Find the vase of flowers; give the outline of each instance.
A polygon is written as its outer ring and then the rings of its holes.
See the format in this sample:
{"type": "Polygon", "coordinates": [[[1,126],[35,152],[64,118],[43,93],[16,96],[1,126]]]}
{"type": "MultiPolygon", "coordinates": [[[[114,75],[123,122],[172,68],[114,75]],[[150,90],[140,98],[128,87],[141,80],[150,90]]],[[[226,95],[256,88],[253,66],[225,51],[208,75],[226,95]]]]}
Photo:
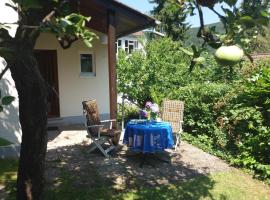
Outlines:
{"type": "Polygon", "coordinates": [[[140,117],[145,119],[152,120],[157,120],[159,113],[159,108],[157,104],[150,102],[152,101],[147,101],[145,105],[145,108],[141,110],[140,111],[140,117]]]}

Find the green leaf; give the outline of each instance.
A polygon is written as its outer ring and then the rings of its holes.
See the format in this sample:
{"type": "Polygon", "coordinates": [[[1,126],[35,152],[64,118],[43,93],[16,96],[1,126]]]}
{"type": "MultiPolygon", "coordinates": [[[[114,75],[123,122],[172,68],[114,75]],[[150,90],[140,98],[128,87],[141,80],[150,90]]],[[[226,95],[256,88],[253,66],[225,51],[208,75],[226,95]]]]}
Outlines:
{"type": "Polygon", "coordinates": [[[260,13],[262,17],[264,17],[268,18],[269,17],[269,13],[265,10],[263,11],[260,12],[260,13]]]}
{"type": "Polygon", "coordinates": [[[252,17],[250,16],[242,16],[241,18],[240,16],[239,22],[246,25],[251,26],[255,25],[255,23],[252,17]]]}
{"type": "Polygon", "coordinates": [[[13,50],[9,49],[11,48],[4,47],[0,47],[0,56],[6,59],[7,60],[12,59],[12,58],[14,54],[13,50]]]}
{"type": "Polygon", "coordinates": [[[12,0],[16,3],[17,3],[25,9],[27,10],[28,9],[41,9],[42,7],[41,1],[39,0],[12,0]]]}
{"type": "Polygon", "coordinates": [[[184,52],[186,54],[190,56],[193,56],[193,52],[190,51],[182,47],[180,47],[180,50],[184,52]]]}
{"type": "Polygon", "coordinates": [[[255,20],[257,24],[263,25],[266,26],[269,24],[269,19],[265,17],[261,17],[255,20]]]}
{"type": "Polygon", "coordinates": [[[10,96],[6,96],[2,98],[2,104],[4,105],[8,105],[12,103],[13,100],[14,102],[15,98],[16,97],[10,96]]]}
{"type": "Polygon", "coordinates": [[[225,0],[226,3],[231,7],[236,5],[237,1],[238,0],[225,0]]]}

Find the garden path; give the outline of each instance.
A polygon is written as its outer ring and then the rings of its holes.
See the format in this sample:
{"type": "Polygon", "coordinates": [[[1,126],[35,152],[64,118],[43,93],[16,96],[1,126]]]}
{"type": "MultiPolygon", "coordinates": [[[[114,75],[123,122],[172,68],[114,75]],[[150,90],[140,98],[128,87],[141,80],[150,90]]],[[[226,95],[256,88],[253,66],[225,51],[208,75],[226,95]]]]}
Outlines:
{"type": "Polygon", "coordinates": [[[92,188],[106,185],[114,187],[116,189],[124,189],[144,186],[151,187],[159,186],[186,180],[195,177],[217,172],[233,170],[228,164],[218,158],[203,151],[183,141],[180,148],[177,152],[169,150],[159,156],[165,157],[166,159],[170,158],[170,163],[164,163],[154,159],[149,159],[147,163],[142,168],[138,167],[141,160],[141,156],[135,156],[124,146],[119,147],[114,153],[110,159],[106,158],[98,151],[92,153],[88,153],[90,143],[90,139],[86,138],[87,133],[83,130],[67,130],[60,133],[54,132],[49,132],[49,138],[51,138],[48,144],[48,149],[46,167],[46,173],[48,185],[53,186],[58,185],[57,181],[63,172],[69,172],[74,178],[74,186],[92,188]]]}

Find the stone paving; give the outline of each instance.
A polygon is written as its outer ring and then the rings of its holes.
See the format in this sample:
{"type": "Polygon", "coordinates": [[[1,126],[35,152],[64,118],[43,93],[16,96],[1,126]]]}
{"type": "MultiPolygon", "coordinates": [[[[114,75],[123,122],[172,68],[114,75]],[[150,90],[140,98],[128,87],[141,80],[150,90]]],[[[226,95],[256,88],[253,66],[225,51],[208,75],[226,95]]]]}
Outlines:
{"type": "Polygon", "coordinates": [[[60,133],[54,132],[50,132],[51,139],[48,144],[47,162],[46,175],[49,183],[55,182],[61,170],[65,169],[76,177],[74,184],[81,187],[88,187],[103,186],[107,184],[117,189],[123,189],[131,187],[142,186],[153,187],[183,181],[195,177],[217,172],[233,170],[228,164],[218,158],[203,151],[185,142],[181,142],[181,146],[178,151],[168,150],[156,156],[164,160],[169,160],[169,163],[162,162],[154,157],[147,157],[145,163],[141,169],[140,165],[143,155],[135,155],[127,149],[125,145],[120,145],[118,149],[112,155],[110,159],[106,158],[98,151],[91,153],[87,153],[90,148],[91,140],[86,137],[87,133],[83,130],[67,130],[60,133]]]}

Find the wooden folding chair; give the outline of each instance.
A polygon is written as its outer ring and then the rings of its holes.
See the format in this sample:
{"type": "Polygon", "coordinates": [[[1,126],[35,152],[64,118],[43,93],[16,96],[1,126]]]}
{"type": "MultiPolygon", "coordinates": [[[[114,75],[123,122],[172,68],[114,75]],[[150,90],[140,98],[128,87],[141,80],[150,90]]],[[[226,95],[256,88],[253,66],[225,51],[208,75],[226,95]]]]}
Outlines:
{"type": "Polygon", "coordinates": [[[179,145],[180,147],[181,138],[181,134],[183,131],[182,124],[183,126],[183,120],[184,106],[184,102],[175,100],[164,100],[163,104],[162,119],[164,121],[168,122],[172,125],[172,129],[175,134],[176,138],[175,149],[177,149],[179,145]]]}
{"type": "Polygon", "coordinates": [[[101,121],[100,118],[97,105],[96,100],[91,100],[87,101],[83,101],[82,103],[83,107],[83,112],[86,118],[85,125],[88,135],[87,137],[91,139],[93,142],[92,141],[92,146],[89,151],[90,152],[94,151],[97,147],[100,150],[105,157],[109,157],[108,153],[114,149],[115,149],[118,144],[119,139],[121,132],[120,130],[113,129],[113,122],[117,122],[116,121],[115,119],[101,121]],[[104,146],[105,143],[109,143],[109,147],[105,150],[104,146]],[[110,123],[110,124],[109,128],[105,128],[105,124],[103,123],[110,123]]]}

